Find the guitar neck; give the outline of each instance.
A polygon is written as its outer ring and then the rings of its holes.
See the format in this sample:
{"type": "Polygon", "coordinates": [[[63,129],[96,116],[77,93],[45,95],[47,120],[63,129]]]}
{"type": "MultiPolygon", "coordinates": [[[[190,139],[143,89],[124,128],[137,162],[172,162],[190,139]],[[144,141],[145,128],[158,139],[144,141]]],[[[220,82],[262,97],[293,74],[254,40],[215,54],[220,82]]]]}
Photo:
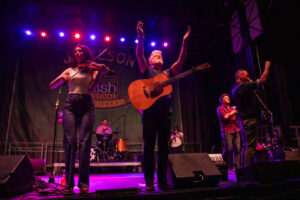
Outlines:
{"type": "Polygon", "coordinates": [[[194,72],[193,69],[191,69],[187,71],[180,74],[165,81],[160,84],[160,85],[164,87],[165,86],[166,86],[172,83],[173,82],[185,77],[193,73],[194,72]]]}

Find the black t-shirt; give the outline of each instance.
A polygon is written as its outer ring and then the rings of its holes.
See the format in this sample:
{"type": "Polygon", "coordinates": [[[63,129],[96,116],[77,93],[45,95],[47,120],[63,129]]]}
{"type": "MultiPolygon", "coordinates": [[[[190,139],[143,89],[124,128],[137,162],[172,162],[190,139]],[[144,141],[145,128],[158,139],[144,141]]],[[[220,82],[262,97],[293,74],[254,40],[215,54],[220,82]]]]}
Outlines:
{"type": "Polygon", "coordinates": [[[239,115],[242,119],[248,118],[257,117],[257,112],[256,101],[255,97],[254,92],[259,87],[258,82],[258,80],[251,82],[236,82],[233,87],[231,91],[232,95],[232,98],[237,108],[239,115]]]}
{"type": "MultiPolygon", "coordinates": [[[[158,99],[151,107],[146,110],[145,111],[145,112],[149,111],[160,112],[170,112],[171,102],[171,94],[169,94],[158,99]]],[[[152,78],[161,73],[163,73],[163,71],[158,70],[149,66],[148,66],[146,70],[143,74],[143,78],[148,79],[148,78],[152,78]]],[[[164,70],[169,78],[173,76],[171,68],[167,68],[169,69],[164,70]]]]}

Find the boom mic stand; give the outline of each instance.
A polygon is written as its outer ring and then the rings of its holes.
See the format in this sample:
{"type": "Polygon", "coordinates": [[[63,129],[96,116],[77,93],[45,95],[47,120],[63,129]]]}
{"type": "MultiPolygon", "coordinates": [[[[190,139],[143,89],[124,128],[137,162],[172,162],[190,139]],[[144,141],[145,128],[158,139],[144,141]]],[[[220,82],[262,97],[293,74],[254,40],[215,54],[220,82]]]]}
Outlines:
{"type": "Polygon", "coordinates": [[[257,91],[255,91],[254,94],[259,102],[260,104],[266,112],[268,116],[267,120],[268,118],[268,120],[270,131],[270,139],[271,147],[273,150],[273,141],[272,143],[273,137],[274,128],[273,121],[273,114],[264,103],[263,101],[257,93],[257,91]]]}
{"type": "Polygon", "coordinates": [[[55,105],[55,112],[54,129],[53,145],[52,152],[52,157],[51,172],[51,176],[49,178],[49,183],[53,183],[55,182],[53,174],[54,168],[54,154],[56,138],[57,127],[58,115],[58,110],[60,94],[63,92],[61,91],[62,85],[61,86],[60,84],[59,89],[55,105]]]}

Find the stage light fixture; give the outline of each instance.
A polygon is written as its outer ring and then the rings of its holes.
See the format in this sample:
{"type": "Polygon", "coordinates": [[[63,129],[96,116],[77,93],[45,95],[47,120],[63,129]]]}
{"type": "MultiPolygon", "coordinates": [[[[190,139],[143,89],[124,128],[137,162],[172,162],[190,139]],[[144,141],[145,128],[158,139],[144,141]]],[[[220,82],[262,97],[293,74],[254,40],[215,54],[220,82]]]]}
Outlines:
{"type": "Polygon", "coordinates": [[[164,42],[163,45],[163,47],[168,47],[169,43],[168,45],[168,42],[164,42]]]}
{"type": "Polygon", "coordinates": [[[43,31],[41,32],[40,33],[41,37],[46,37],[47,35],[47,33],[43,31]]]}
{"type": "Polygon", "coordinates": [[[91,34],[90,37],[91,40],[95,40],[96,38],[95,34],[91,34]]]}
{"type": "Polygon", "coordinates": [[[63,32],[59,32],[59,36],[62,37],[66,36],[65,35],[65,33],[63,32]]]}
{"type": "Polygon", "coordinates": [[[123,44],[125,42],[125,38],[123,37],[121,37],[120,40],[123,44]]]}
{"type": "Polygon", "coordinates": [[[75,39],[80,39],[81,37],[80,33],[75,33],[74,36],[75,39]]]}
{"type": "Polygon", "coordinates": [[[139,42],[138,39],[135,39],[135,43],[137,44],[139,42]]]}
{"type": "Polygon", "coordinates": [[[31,36],[32,34],[31,30],[25,30],[25,34],[28,36],[31,36]]]}
{"type": "Polygon", "coordinates": [[[110,42],[111,41],[111,37],[109,36],[105,36],[105,40],[106,42],[110,42]]]}
{"type": "Polygon", "coordinates": [[[155,47],[156,46],[156,42],[153,41],[149,44],[153,47],[155,47]]]}

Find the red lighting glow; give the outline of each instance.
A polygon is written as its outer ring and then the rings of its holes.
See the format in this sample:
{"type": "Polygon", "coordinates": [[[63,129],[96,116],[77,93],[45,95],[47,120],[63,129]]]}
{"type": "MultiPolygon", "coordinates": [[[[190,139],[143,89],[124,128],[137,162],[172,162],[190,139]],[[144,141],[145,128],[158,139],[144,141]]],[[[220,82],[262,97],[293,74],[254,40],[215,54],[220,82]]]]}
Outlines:
{"type": "Polygon", "coordinates": [[[75,39],[80,39],[81,37],[80,33],[75,33],[74,36],[75,39]]]}
{"type": "Polygon", "coordinates": [[[46,37],[47,35],[47,33],[46,32],[42,32],[40,33],[41,37],[46,37]]]}
{"type": "Polygon", "coordinates": [[[105,40],[106,42],[110,42],[111,41],[111,37],[109,36],[105,36],[105,40]]]}

